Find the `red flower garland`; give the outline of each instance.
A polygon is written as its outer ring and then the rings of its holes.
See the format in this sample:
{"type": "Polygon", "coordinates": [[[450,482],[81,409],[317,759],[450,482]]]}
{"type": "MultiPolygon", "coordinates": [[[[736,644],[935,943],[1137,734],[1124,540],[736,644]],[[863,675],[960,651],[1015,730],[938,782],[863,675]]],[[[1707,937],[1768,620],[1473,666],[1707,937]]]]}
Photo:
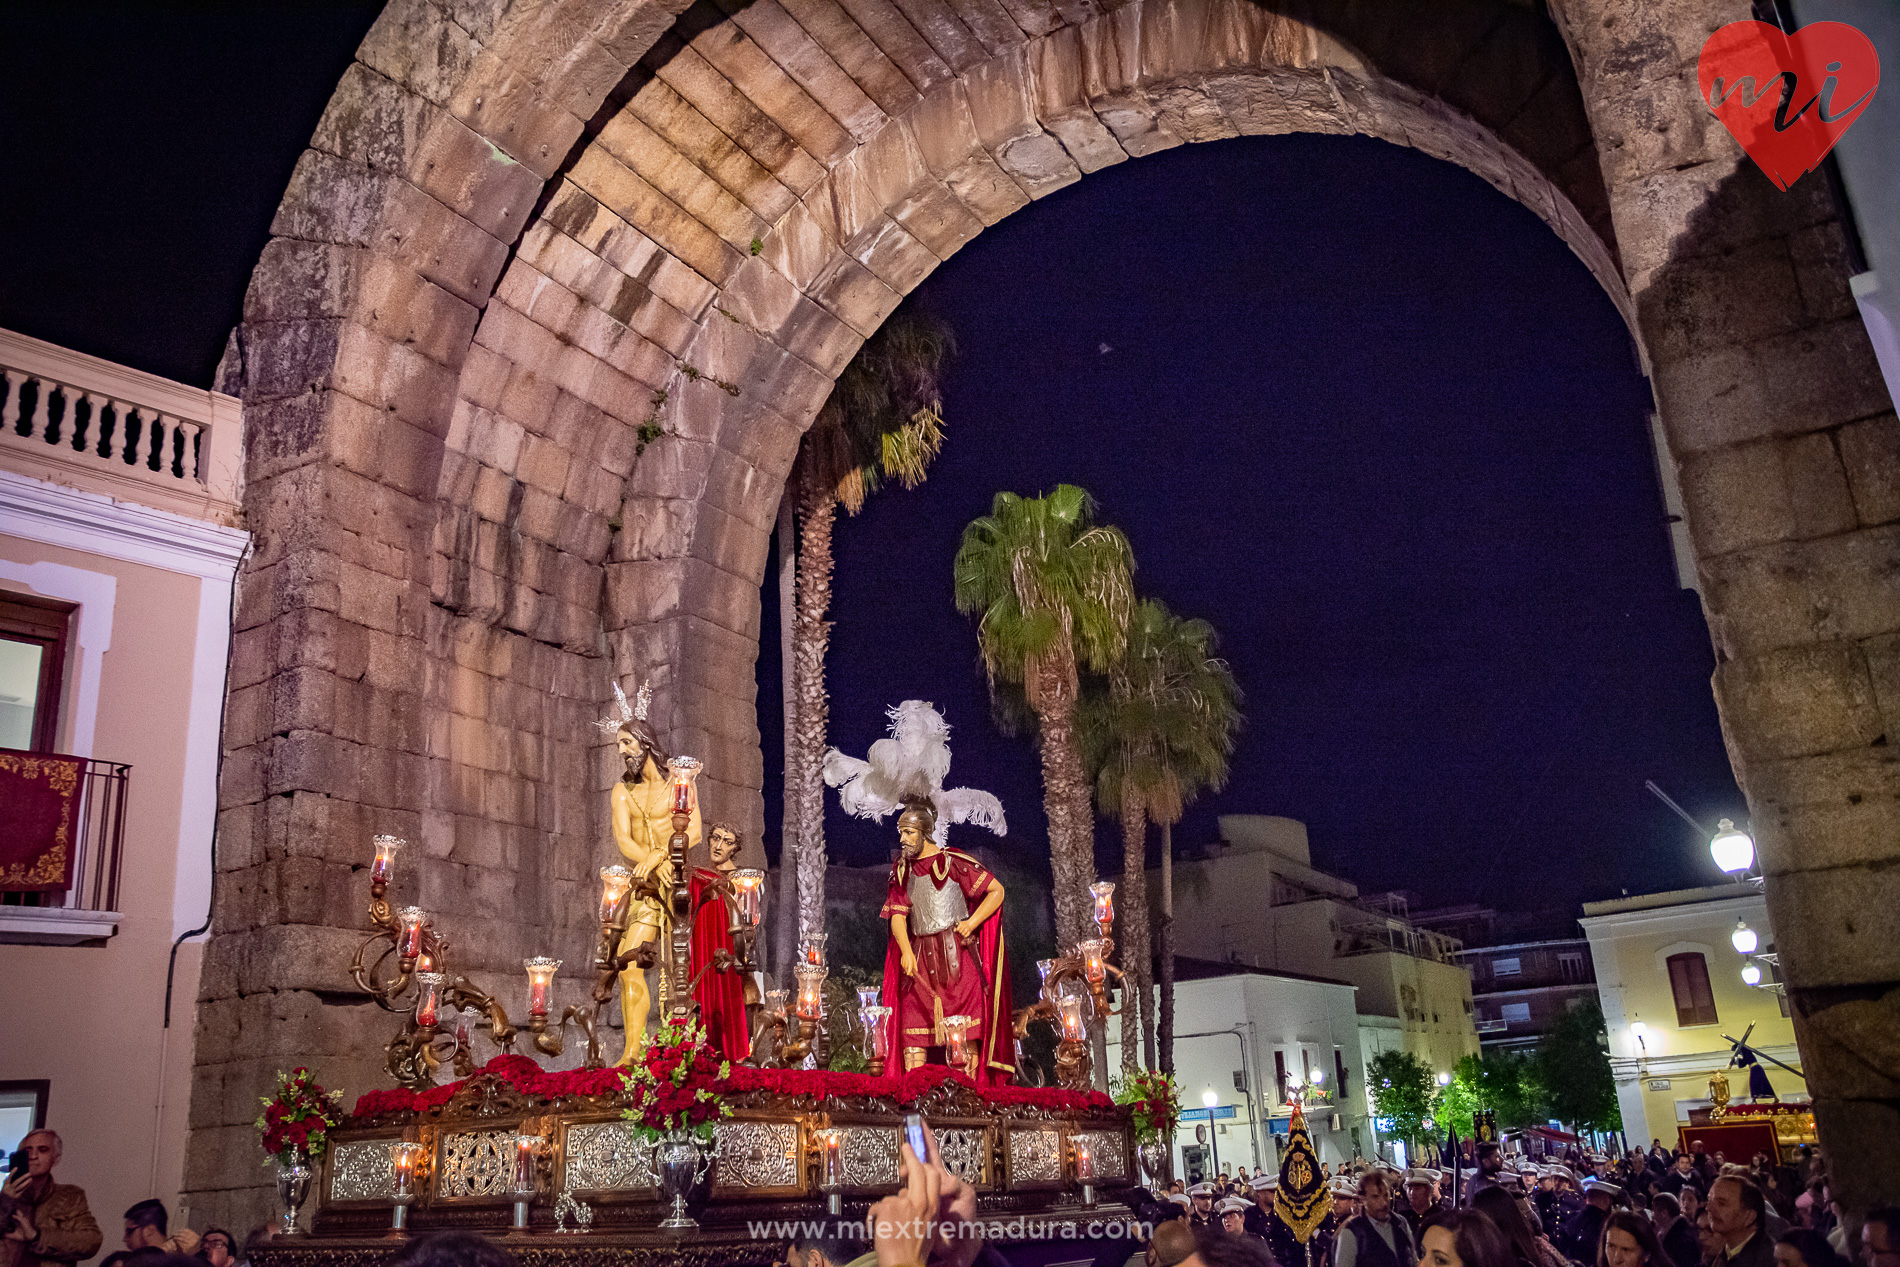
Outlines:
{"type": "MultiPolygon", "coordinates": [[[[1079,1092],[1059,1088],[974,1085],[965,1074],[945,1066],[926,1065],[901,1074],[881,1076],[820,1070],[766,1069],[735,1065],[720,1089],[726,1093],[758,1092],[823,1100],[844,1097],[885,1097],[907,1107],[951,1080],[972,1088],[983,1101],[1001,1107],[1020,1106],[1065,1112],[1111,1112],[1117,1107],[1109,1097],[1097,1091],[1079,1092]]],[[[621,1071],[613,1068],[547,1072],[526,1056],[506,1054],[494,1058],[478,1073],[503,1079],[521,1093],[551,1101],[570,1096],[602,1096],[621,1090],[621,1071]]],[[[445,1104],[464,1083],[455,1081],[419,1093],[400,1088],[367,1092],[358,1099],[351,1117],[361,1119],[401,1112],[421,1112],[445,1104]]]]}

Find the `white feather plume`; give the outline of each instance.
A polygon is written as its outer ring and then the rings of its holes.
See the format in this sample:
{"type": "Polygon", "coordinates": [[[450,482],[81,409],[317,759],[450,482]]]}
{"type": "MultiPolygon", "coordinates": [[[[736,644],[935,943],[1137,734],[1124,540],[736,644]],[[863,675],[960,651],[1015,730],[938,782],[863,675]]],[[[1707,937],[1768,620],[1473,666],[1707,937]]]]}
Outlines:
{"type": "Polygon", "coordinates": [[[880,821],[902,807],[906,797],[928,797],[938,813],[934,840],[940,845],[946,843],[949,824],[969,822],[1003,836],[1007,830],[1002,803],[991,793],[969,788],[943,789],[951,761],[948,724],[929,702],[909,699],[888,711],[890,736],[873,743],[865,759],[849,758],[833,747],[827,754],[822,771],[827,784],[838,789],[841,807],[854,816],[880,821]]]}

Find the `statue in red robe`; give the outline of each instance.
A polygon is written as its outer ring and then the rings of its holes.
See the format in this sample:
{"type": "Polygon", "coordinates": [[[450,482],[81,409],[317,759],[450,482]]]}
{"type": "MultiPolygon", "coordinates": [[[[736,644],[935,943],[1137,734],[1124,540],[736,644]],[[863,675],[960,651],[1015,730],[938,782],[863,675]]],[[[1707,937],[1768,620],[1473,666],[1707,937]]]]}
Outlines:
{"type": "Polygon", "coordinates": [[[710,1044],[734,1064],[746,1059],[751,1049],[747,1005],[758,1001],[756,984],[751,973],[737,969],[732,930],[737,914],[730,895],[707,891],[738,869],[736,860],[740,844],[737,830],[725,823],[714,823],[708,832],[707,841],[712,868],[693,867],[689,877],[689,892],[694,921],[691,942],[691,969],[695,976],[694,999],[710,1044]],[[725,956],[723,963],[715,961],[723,949],[725,956]]]}
{"type": "Polygon", "coordinates": [[[1004,887],[974,857],[935,843],[936,813],[929,801],[919,798],[910,802],[897,821],[902,854],[893,867],[886,901],[880,913],[891,925],[884,978],[883,1003],[893,1009],[887,1068],[908,1070],[925,1063],[930,1050],[945,1048],[944,1017],[962,1015],[974,1018],[967,1032],[965,1071],[980,1083],[1009,1082],[1014,1074],[1009,978],[1000,915],[1004,887]]]}

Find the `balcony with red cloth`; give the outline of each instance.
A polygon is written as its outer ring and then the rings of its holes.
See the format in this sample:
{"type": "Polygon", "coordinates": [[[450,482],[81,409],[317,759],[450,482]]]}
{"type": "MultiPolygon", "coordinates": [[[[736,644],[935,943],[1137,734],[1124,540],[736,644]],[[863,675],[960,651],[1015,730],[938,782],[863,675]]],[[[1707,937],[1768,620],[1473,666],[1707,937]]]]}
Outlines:
{"type": "Polygon", "coordinates": [[[45,752],[0,749],[0,804],[8,807],[0,819],[0,943],[70,945],[111,937],[117,930],[120,867],[129,765],[45,752]]]}

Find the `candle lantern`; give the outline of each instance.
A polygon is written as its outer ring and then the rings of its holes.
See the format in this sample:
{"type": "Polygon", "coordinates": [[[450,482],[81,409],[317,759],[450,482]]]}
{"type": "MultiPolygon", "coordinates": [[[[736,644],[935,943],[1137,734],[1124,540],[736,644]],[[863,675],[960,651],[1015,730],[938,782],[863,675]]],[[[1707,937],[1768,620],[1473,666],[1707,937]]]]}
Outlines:
{"type": "Polygon", "coordinates": [[[953,1066],[961,1066],[967,1063],[968,1053],[966,1045],[970,1028],[975,1024],[975,1018],[968,1015],[959,1014],[943,1017],[943,1025],[946,1041],[946,1061],[953,1066]]]}
{"type": "Polygon", "coordinates": [[[820,1167],[820,1190],[826,1193],[828,1214],[834,1218],[842,1215],[842,1154],[845,1132],[839,1128],[828,1127],[815,1132],[814,1138],[818,1146],[820,1167]]]}
{"type": "Polygon", "coordinates": [[[471,1009],[464,1008],[458,1011],[454,1027],[454,1034],[457,1050],[464,1052],[472,1052],[472,1044],[476,1013],[471,1009]]]}
{"type": "Polygon", "coordinates": [[[418,995],[415,1013],[416,1024],[421,1028],[434,1029],[438,1023],[441,998],[441,987],[447,983],[448,977],[444,974],[429,972],[417,972],[418,995]]]}
{"type": "Polygon", "coordinates": [[[1100,880],[1090,885],[1090,891],[1094,899],[1094,920],[1105,932],[1113,920],[1113,895],[1116,887],[1113,881],[1100,880]]]}
{"type": "Polygon", "coordinates": [[[418,957],[415,970],[419,973],[432,973],[435,969],[435,965],[431,956],[425,952],[418,957]]]}
{"type": "Polygon", "coordinates": [[[874,1076],[882,1073],[889,1044],[889,1030],[893,1009],[887,1006],[875,1005],[862,1010],[865,1034],[865,1055],[874,1076]]]}
{"type": "Polygon", "coordinates": [[[511,1186],[514,1203],[513,1228],[526,1231],[529,1225],[529,1207],[536,1188],[535,1152],[541,1141],[539,1136],[518,1133],[515,1137],[516,1152],[513,1178],[511,1186]]]}
{"type": "Polygon", "coordinates": [[[776,988],[765,992],[764,1005],[768,1015],[783,1023],[787,1018],[790,996],[790,991],[776,988]]]}
{"type": "Polygon", "coordinates": [[[624,865],[616,865],[600,868],[599,875],[602,884],[599,908],[599,920],[601,924],[618,929],[625,929],[629,915],[629,904],[628,899],[633,879],[632,872],[624,865]]]}
{"type": "Polygon", "coordinates": [[[530,992],[530,1003],[529,1012],[531,1017],[544,1017],[549,1014],[552,979],[561,966],[562,960],[545,957],[535,957],[522,961],[528,976],[530,992]]]}
{"type": "Polygon", "coordinates": [[[857,990],[860,1018],[867,1009],[879,1005],[881,998],[881,986],[860,986],[857,990]]]}
{"type": "Polygon", "coordinates": [[[761,899],[762,887],[765,877],[764,871],[754,868],[740,868],[731,873],[730,880],[737,898],[740,916],[745,926],[755,928],[759,926],[762,920],[761,899]]]}
{"type": "Polygon", "coordinates": [[[1077,943],[1076,952],[1083,962],[1085,976],[1091,985],[1098,985],[1103,982],[1106,976],[1106,963],[1105,959],[1107,944],[1105,939],[1095,938],[1082,940],[1077,943]]]}
{"type": "Polygon", "coordinates": [[[411,906],[403,909],[397,914],[401,930],[398,951],[400,958],[413,962],[421,952],[422,932],[427,917],[421,907],[411,906]]]}
{"type": "Polygon", "coordinates": [[[701,769],[701,763],[695,758],[689,756],[673,757],[668,762],[668,769],[671,780],[673,798],[672,809],[675,814],[692,814],[696,803],[696,781],[701,769]]]}
{"type": "Polygon", "coordinates": [[[386,885],[392,877],[394,856],[407,844],[402,838],[391,835],[377,835],[372,838],[375,851],[371,866],[371,879],[373,884],[386,885]]]}
{"type": "Polygon", "coordinates": [[[407,1207],[416,1199],[416,1175],[424,1155],[423,1145],[413,1141],[400,1141],[389,1144],[392,1167],[393,1189],[392,1229],[399,1230],[406,1228],[407,1207]]]}
{"type": "Polygon", "coordinates": [[[1082,1204],[1086,1207],[1095,1206],[1095,1197],[1093,1184],[1095,1176],[1092,1154],[1088,1142],[1079,1139],[1074,1142],[1076,1176],[1081,1188],[1082,1204]]]}
{"type": "Polygon", "coordinates": [[[1060,1022],[1061,1036],[1064,1041],[1086,1041],[1087,1035],[1082,1011],[1083,995],[1065,994],[1056,999],[1056,1008],[1060,1022]]]}
{"type": "Polygon", "coordinates": [[[797,1013],[802,1019],[815,1020],[821,1016],[823,984],[829,971],[822,964],[808,963],[795,964],[794,974],[797,981],[797,1013]]]}
{"type": "Polygon", "coordinates": [[[822,965],[826,963],[825,952],[827,934],[819,932],[810,935],[802,952],[801,957],[805,963],[813,965],[822,965]]]}

